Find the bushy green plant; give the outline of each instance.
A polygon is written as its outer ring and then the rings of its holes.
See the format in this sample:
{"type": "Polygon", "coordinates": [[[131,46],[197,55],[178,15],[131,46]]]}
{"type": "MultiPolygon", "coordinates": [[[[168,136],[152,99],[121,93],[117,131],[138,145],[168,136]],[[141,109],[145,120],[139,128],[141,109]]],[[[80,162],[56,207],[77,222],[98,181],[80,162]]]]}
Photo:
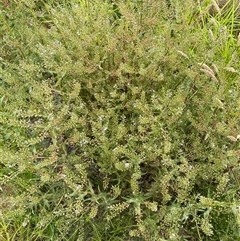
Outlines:
{"type": "Polygon", "coordinates": [[[11,7],[1,7],[1,22],[0,131],[1,193],[0,205],[2,210],[0,232],[1,240],[187,240],[239,240],[239,142],[240,138],[239,57],[239,43],[228,24],[219,26],[218,19],[203,11],[195,13],[202,6],[194,1],[82,1],[29,1],[12,2],[11,7]]]}

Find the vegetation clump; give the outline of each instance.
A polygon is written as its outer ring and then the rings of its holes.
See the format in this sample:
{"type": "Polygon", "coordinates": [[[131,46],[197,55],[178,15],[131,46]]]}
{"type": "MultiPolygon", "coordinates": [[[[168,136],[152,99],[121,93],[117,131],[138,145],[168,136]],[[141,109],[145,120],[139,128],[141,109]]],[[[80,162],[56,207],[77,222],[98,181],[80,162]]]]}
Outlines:
{"type": "Polygon", "coordinates": [[[71,241],[102,240],[189,240],[238,240],[240,227],[239,179],[240,133],[240,93],[239,89],[240,49],[239,27],[235,20],[235,10],[225,14],[210,15],[209,11],[212,3],[208,1],[128,1],[98,1],[72,0],[74,1],[6,1],[1,5],[0,92],[0,205],[1,211],[0,240],[67,240],[71,241]]]}

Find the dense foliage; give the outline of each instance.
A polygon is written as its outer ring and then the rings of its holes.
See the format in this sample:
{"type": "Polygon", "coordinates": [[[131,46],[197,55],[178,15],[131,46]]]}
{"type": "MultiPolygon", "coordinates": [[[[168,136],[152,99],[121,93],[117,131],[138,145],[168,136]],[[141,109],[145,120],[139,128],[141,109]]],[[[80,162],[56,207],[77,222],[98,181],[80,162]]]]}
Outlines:
{"type": "Polygon", "coordinates": [[[240,42],[234,11],[229,11],[228,17],[219,15],[209,16],[210,1],[157,1],[153,0],[139,1],[36,1],[7,1],[1,6],[0,41],[0,181],[1,185],[0,202],[1,212],[0,240],[84,240],[225,240],[239,240],[240,220],[239,185],[240,128],[239,51],[240,42]]]}

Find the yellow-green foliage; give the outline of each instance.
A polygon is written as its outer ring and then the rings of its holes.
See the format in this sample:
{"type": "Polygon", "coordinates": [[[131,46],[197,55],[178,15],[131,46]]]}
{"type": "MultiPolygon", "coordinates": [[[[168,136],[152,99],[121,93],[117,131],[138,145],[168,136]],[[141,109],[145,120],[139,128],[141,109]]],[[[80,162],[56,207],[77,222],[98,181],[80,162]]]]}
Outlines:
{"type": "Polygon", "coordinates": [[[239,83],[239,44],[231,26],[218,24],[204,9],[205,4],[198,5],[197,1],[158,1],[154,0],[140,1],[13,1],[10,5],[1,5],[0,46],[0,145],[1,185],[0,204],[2,211],[0,233],[1,240],[218,240],[238,240],[240,224],[239,199],[240,112],[239,83]]]}

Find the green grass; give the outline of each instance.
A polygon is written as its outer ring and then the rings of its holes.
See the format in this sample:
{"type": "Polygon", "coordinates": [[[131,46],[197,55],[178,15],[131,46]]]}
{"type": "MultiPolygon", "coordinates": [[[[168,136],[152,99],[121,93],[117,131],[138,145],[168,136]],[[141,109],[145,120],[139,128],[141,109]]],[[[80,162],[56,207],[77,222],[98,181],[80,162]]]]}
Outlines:
{"type": "Polygon", "coordinates": [[[191,241],[240,240],[239,182],[240,118],[240,101],[239,78],[240,62],[239,15],[234,9],[237,4],[227,4],[223,11],[210,14],[212,1],[157,1],[153,0],[141,1],[59,0],[23,1],[0,2],[0,226],[0,240],[35,241],[51,240],[55,241],[122,240],[191,241]]]}

